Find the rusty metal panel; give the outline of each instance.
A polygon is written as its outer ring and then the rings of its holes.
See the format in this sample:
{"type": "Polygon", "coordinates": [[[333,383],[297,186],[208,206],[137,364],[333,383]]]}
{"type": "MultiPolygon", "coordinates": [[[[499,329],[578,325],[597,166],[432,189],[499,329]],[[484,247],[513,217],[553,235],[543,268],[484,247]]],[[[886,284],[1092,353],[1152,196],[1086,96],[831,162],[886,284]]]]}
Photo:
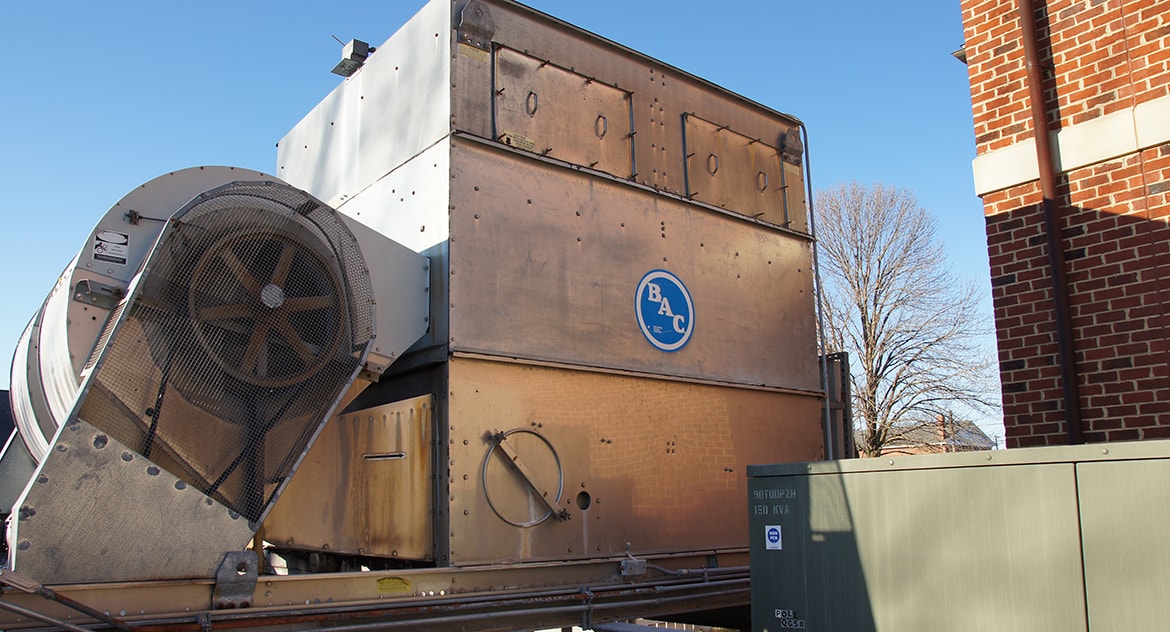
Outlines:
{"type": "Polygon", "coordinates": [[[747,546],[746,464],[761,461],[816,459],[821,456],[820,402],[816,397],[662,380],[458,356],[449,363],[450,559],[454,565],[617,556],[625,555],[628,542],[634,554],[724,549],[747,546]]]}
{"type": "Polygon", "coordinates": [[[786,226],[790,223],[785,194],[785,175],[779,150],[758,139],[743,135],[725,126],[715,124],[690,114],[684,116],[685,144],[687,155],[686,170],[687,194],[689,198],[731,210],[778,225],[786,226]]]}
{"type": "MultiPolygon", "coordinates": [[[[452,193],[449,285],[450,348],[456,350],[778,388],[819,390],[811,264],[811,243],[804,237],[594,174],[564,168],[518,152],[504,150],[467,138],[457,138],[452,150],[452,193]],[[635,303],[648,296],[639,283],[655,270],[667,270],[688,289],[694,309],[683,324],[692,330],[688,342],[676,349],[658,348],[640,326],[635,303]]],[[[654,309],[679,315],[681,304],[654,309]]]]}
{"type": "MultiPolygon", "coordinates": [[[[473,45],[489,40],[498,48],[523,51],[525,56],[548,66],[571,70],[576,75],[589,78],[629,94],[635,174],[630,179],[659,190],[685,195],[682,116],[687,112],[727,125],[749,138],[758,138],[768,145],[780,147],[785,134],[797,126],[797,121],[673,67],[518,4],[496,0],[476,0],[468,4],[461,17],[458,51],[453,57],[452,76],[458,78],[452,92],[453,129],[491,138],[495,136],[486,133],[485,114],[490,111],[489,74],[493,66],[487,58],[487,49],[479,50],[473,45]]],[[[796,209],[790,209],[794,230],[808,230],[798,226],[796,209]]],[[[803,202],[803,192],[789,203],[803,202]]],[[[590,161],[569,161],[588,166],[590,161]]],[[[796,187],[790,176],[789,186],[796,187]]]]}
{"type": "Polygon", "coordinates": [[[265,539],[273,544],[293,548],[416,560],[433,560],[432,495],[433,396],[428,395],[338,415],[328,422],[264,524],[265,539]]]}
{"type": "MultiPolygon", "coordinates": [[[[338,86],[278,144],[278,176],[338,207],[455,130],[494,140],[504,140],[573,164],[592,167],[665,192],[687,195],[684,115],[692,115],[727,126],[740,135],[772,147],[783,147],[786,135],[797,127],[796,120],[651,58],[513,2],[480,0],[464,3],[431,2],[371,56],[365,66],[338,86]]],[[[787,227],[807,233],[802,167],[789,163],[784,170],[768,174],[770,191],[786,187],[787,227]]]]}
{"type": "Polygon", "coordinates": [[[493,119],[488,95],[492,89],[492,42],[495,26],[489,6],[478,0],[470,0],[457,14],[452,66],[452,98],[451,129],[472,133],[484,138],[493,138],[493,119]],[[455,108],[454,104],[465,99],[471,107],[455,108]]]}
{"type": "Polygon", "coordinates": [[[507,48],[498,48],[495,52],[495,84],[493,89],[497,139],[504,144],[624,177],[632,176],[630,139],[631,125],[630,94],[603,82],[507,48]]]}
{"type": "MultiPolygon", "coordinates": [[[[494,140],[503,139],[573,164],[592,167],[665,192],[686,195],[683,113],[726,124],[738,134],[777,148],[795,127],[795,120],[665,64],[517,4],[493,0],[463,3],[432,2],[384,44],[358,73],[343,82],[278,143],[278,176],[339,208],[378,191],[366,208],[417,207],[410,196],[438,199],[446,191],[446,184],[419,186],[388,182],[406,164],[440,143],[452,130],[494,140]]],[[[786,187],[788,227],[805,233],[803,172],[799,165],[789,164],[769,181],[769,188],[786,187]]],[[[436,217],[411,217],[416,239],[437,242],[436,217]]],[[[447,204],[426,209],[442,213],[447,204]]]]}
{"type": "Polygon", "coordinates": [[[793,230],[805,233],[811,232],[808,220],[808,212],[803,167],[784,160],[782,173],[783,179],[782,184],[785,203],[787,227],[793,230]]]}
{"type": "MultiPolygon", "coordinates": [[[[434,525],[378,525],[372,538],[436,531],[439,539],[429,548],[440,565],[624,554],[627,541],[637,550],[686,551],[744,545],[739,479],[747,461],[815,458],[821,456],[820,387],[816,355],[811,241],[801,221],[779,229],[777,216],[719,209],[704,198],[687,201],[684,112],[720,123],[771,148],[780,147],[796,121],[650,58],[509,1],[473,0],[427,9],[429,17],[402,29],[359,73],[336,110],[357,115],[339,123],[361,129],[352,151],[360,173],[328,189],[339,210],[431,257],[431,330],[419,363],[456,359],[436,370],[428,391],[451,397],[435,401],[436,462],[451,470],[432,490],[397,490],[395,503],[420,495],[434,498],[434,525]],[[736,517],[712,526],[703,520],[718,511],[736,517]],[[434,17],[451,9],[442,29],[434,17]]],[[[351,491],[340,480],[357,480],[351,472],[315,474],[307,463],[285,496],[295,499],[296,485],[328,480],[307,503],[282,503],[273,513],[290,524],[308,511],[326,526],[351,491]]],[[[288,546],[369,553],[381,546],[354,533],[344,545],[333,526],[307,541],[289,529],[278,539],[288,546]]],[[[312,129],[280,147],[295,172],[308,175],[342,163],[314,152],[312,129]]],[[[802,169],[778,169],[767,187],[789,191],[777,204],[803,206],[802,169]]],[[[384,402],[423,392],[395,387],[400,375],[379,384],[384,402]]],[[[321,112],[314,125],[331,125],[330,112],[321,112]]],[[[321,461],[342,470],[336,455],[321,461]]]]}

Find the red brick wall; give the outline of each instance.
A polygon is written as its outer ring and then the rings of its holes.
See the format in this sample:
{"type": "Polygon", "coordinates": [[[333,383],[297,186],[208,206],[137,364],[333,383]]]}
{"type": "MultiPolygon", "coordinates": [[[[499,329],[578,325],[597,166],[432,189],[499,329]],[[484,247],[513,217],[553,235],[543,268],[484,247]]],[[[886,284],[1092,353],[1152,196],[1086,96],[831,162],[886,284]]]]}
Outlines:
{"type": "MultiPolygon", "coordinates": [[[[1059,201],[1085,441],[1130,440],[1170,436],[1170,255],[1170,147],[1168,143],[1060,174],[1059,201]]],[[[1065,443],[1065,426],[1049,270],[1037,181],[983,194],[1000,357],[1008,447],[1065,443]]],[[[1042,65],[1047,66],[1045,89],[1051,132],[1170,95],[1170,1],[1152,0],[1036,0],[1042,65]]],[[[1033,137],[1017,0],[961,0],[977,150],[980,155],[1033,137]]]]}

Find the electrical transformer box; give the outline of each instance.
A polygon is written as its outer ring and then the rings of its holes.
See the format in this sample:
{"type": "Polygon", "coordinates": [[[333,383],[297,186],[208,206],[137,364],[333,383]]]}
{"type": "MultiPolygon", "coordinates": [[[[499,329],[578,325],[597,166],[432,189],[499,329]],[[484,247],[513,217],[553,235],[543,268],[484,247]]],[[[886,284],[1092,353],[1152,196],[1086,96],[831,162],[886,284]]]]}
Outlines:
{"type": "Polygon", "coordinates": [[[1170,606],[1160,596],[1170,589],[1170,576],[1163,571],[1170,558],[1165,525],[1170,518],[1170,494],[1164,484],[1170,474],[1170,441],[1123,443],[749,466],[748,504],[752,576],[752,629],[757,632],[797,629],[832,631],[899,630],[1154,630],[1170,617],[1170,606]]]}

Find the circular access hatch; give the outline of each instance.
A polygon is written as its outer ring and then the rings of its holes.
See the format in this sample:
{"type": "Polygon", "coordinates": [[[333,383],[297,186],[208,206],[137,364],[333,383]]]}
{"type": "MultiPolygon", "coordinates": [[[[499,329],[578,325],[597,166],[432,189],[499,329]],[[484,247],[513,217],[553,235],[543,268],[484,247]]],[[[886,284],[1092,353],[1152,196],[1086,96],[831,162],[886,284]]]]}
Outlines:
{"type": "Polygon", "coordinates": [[[514,526],[524,528],[535,526],[554,516],[562,520],[568,517],[567,511],[558,508],[563,490],[563,470],[556,450],[546,438],[534,431],[525,427],[494,434],[484,459],[481,479],[486,499],[493,512],[502,520],[514,526]]]}

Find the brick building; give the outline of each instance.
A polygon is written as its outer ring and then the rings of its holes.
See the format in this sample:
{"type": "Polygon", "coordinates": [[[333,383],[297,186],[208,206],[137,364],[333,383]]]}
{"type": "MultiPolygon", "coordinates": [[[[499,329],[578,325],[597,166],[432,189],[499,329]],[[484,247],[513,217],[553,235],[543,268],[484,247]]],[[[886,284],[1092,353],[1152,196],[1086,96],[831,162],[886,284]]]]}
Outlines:
{"type": "Polygon", "coordinates": [[[973,166],[976,188],[985,210],[1008,447],[1170,437],[1170,190],[1170,1],[1150,0],[961,0],[977,153],[973,166]],[[1034,129],[1040,128],[1051,150],[1046,160],[1033,140],[1034,129]]]}

